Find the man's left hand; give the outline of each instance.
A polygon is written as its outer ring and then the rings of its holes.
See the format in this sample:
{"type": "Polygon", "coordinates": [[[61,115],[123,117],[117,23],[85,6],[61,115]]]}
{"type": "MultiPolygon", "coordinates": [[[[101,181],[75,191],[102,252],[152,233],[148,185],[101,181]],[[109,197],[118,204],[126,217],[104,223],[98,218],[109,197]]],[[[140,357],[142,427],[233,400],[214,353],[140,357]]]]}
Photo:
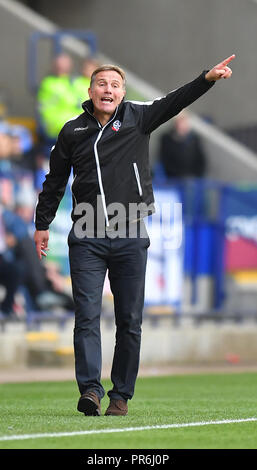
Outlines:
{"type": "Polygon", "coordinates": [[[209,70],[205,76],[206,80],[209,81],[216,81],[221,79],[222,78],[226,79],[231,77],[232,73],[232,70],[226,65],[235,58],[235,54],[232,55],[215,66],[210,70],[209,70]]]}

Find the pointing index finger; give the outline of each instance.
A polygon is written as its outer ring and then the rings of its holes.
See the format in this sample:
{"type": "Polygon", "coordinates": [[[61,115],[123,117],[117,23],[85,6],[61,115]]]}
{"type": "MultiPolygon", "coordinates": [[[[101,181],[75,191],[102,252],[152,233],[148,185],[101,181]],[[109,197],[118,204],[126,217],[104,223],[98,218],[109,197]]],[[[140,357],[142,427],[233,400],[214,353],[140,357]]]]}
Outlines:
{"type": "Polygon", "coordinates": [[[235,54],[234,54],[230,56],[223,61],[222,61],[220,65],[225,66],[231,61],[235,58],[235,54]]]}

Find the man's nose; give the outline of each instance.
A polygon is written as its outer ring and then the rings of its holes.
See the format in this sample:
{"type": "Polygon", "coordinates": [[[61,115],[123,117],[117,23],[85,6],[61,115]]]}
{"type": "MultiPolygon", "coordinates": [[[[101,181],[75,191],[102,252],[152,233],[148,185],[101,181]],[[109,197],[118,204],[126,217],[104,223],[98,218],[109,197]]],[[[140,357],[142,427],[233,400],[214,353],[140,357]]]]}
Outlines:
{"type": "Polygon", "coordinates": [[[105,89],[105,93],[111,93],[112,92],[111,85],[110,84],[106,84],[105,89]]]}

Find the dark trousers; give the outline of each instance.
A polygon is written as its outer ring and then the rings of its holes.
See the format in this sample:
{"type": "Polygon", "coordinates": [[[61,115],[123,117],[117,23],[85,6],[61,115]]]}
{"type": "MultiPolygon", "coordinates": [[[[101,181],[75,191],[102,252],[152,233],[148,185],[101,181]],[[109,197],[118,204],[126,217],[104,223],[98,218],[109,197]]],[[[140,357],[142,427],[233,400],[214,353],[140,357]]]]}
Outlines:
{"type": "Polygon", "coordinates": [[[109,398],[128,400],[132,398],[139,365],[141,334],[142,314],[144,302],[145,278],[147,255],[147,249],[150,243],[148,236],[131,238],[109,238],[106,234],[105,238],[76,238],[73,228],[69,235],[69,255],[72,285],[75,308],[74,345],[76,379],[81,394],[93,389],[101,399],[105,393],[101,380],[102,355],[101,350],[100,316],[101,312],[103,287],[107,269],[114,301],[114,308],[116,328],[116,340],[111,375],[113,387],[108,393],[109,398]]]}

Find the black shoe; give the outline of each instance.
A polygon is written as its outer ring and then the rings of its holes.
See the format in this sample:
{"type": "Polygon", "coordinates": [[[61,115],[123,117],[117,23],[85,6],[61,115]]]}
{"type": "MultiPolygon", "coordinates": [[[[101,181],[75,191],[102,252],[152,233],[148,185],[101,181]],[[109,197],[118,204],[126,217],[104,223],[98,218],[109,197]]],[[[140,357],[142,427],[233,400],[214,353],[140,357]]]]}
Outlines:
{"type": "Polygon", "coordinates": [[[78,411],[82,412],[87,416],[100,416],[101,414],[101,410],[100,401],[98,397],[95,392],[91,391],[89,391],[80,396],[77,407],[78,411]]]}

